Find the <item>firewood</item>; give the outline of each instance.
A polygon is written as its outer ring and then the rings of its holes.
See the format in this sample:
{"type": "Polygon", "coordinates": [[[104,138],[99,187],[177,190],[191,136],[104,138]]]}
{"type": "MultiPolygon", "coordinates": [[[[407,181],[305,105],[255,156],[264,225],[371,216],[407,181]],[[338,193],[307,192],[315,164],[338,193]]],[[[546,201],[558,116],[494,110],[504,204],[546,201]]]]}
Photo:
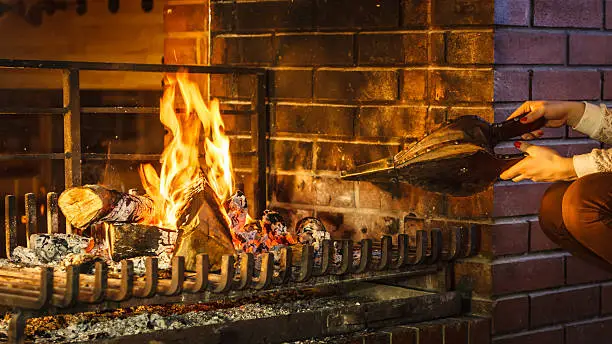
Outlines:
{"type": "Polygon", "coordinates": [[[186,270],[195,272],[197,254],[204,253],[208,255],[211,270],[220,270],[222,256],[226,254],[235,255],[235,250],[232,241],[228,220],[222,209],[222,204],[208,183],[204,181],[194,189],[190,197],[191,201],[184,207],[180,215],[178,224],[179,232],[175,248],[175,256],[184,256],[186,270]]]}
{"type": "Polygon", "coordinates": [[[153,201],[148,197],[144,196],[132,195],[107,188],[101,185],[85,185],[85,186],[69,188],[60,195],[58,202],[61,209],[67,220],[73,227],[80,228],[84,228],[97,222],[114,222],[137,223],[147,222],[153,218],[155,213],[153,201]]]}
{"type": "Polygon", "coordinates": [[[125,223],[104,223],[105,232],[110,254],[112,259],[117,262],[125,259],[146,256],[157,256],[160,250],[164,251],[164,247],[171,249],[171,244],[166,240],[170,232],[155,226],[139,224],[125,223]]]}

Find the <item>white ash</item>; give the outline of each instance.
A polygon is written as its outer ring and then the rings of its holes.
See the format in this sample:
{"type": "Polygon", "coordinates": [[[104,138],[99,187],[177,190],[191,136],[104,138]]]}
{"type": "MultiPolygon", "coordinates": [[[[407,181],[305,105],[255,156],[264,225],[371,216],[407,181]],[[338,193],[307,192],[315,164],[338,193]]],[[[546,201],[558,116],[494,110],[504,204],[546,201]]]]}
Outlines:
{"type": "Polygon", "coordinates": [[[34,265],[55,264],[59,264],[65,259],[73,255],[82,255],[87,253],[87,248],[92,244],[92,239],[73,234],[34,234],[30,236],[30,248],[23,247],[19,246],[15,248],[11,256],[11,260],[18,263],[22,263],[34,265]]]}
{"type": "MultiPolygon", "coordinates": [[[[154,313],[143,313],[124,318],[112,318],[102,314],[90,320],[71,323],[66,327],[42,333],[38,333],[34,339],[34,343],[64,343],[86,341],[94,339],[113,338],[162,330],[169,330],[187,328],[197,326],[212,325],[261,318],[318,310],[331,307],[345,307],[357,304],[354,300],[342,300],[331,298],[317,298],[309,300],[299,300],[285,303],[273,304],[264,304],[256,303],[243,305],[231,308],[206,311],[193,312],[164,316],[154,313]]],[[[4,320],[0,329],[7,327],[4,320]]]]}

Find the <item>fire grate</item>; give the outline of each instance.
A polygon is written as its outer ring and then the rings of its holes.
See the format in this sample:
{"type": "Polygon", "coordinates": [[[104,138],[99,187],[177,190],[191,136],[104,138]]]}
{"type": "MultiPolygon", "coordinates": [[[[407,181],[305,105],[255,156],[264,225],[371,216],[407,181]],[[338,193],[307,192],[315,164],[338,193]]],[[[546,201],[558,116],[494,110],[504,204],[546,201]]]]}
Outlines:
{"type": "MultiPolygon", "coordinates": [[[[313,246],[299,246],[281,249],[280,269],[275,270],[273,254],[263,253],[261,268],[257,275],[254,270],[254,256],[250,254],[241,254],[239,269],[235,269],[235,257],[230,255],[223,256],[221,271],[215,272],[208,271],[208,256],[203,254],[198,256],[196,272],[186,272],[184,257],[173,257],[170,278],[159,277],[156,257],[147,258],[144,278],[135,278],[133,262],[129,260],[121,261],[121,277],[109,276],[106,264],[96,261],[94,275],[81,274],[78,266],[69,266],[63,271],[57,267],[30,268],[0,267],[0,306],[12,313],[9,325],[9,342],[14,343],[24,342],[25,319],[38,316],[89,311],[98,311],[136,306],[175,303],[197,303],[250,294],[257,291],[329,285],[361,281],[382,280],[405,278],[436,273],[448,262],[475,254],[477,229],[472,226],[468,228],[455,227],[451,231],[450,242],[445,242],[441,229],[418,230],[414,237],[399,233],[396,245],[390,236],[383,236],[380,242],[375,242],[368,238],[355,243],[351,240],[323,241],[321,263],[315,263],[313,246]],[[337,242],[341,248],[341,262],[334,264],[332,246],[337,242]],[[353,258],[354,247],[359,253],[359,260],[356,265],[353,258]],[[374,252],[379,253],[379,259],[374,259],[374,252]]],[[[5,202],[6,251],[10,254],[15,247],[18,234],[17,219],[17,206],[14,195],[6,195],[5,202]]],[[[57,194],[49,192],[47,200],[48,233],[57,233],[59,229],[58,219],[57,194]]],[[[25,207],[26,231],[35,227],[38,220],[36,212],[30,209],[37,209],[35,194],[27,194],[25,207]]]]}
{"type": "MultiPolygon", "coordinates": [[[[251,172],[254,178],[253,187],[253,210],[257,215],[266,209],[266,168],[268,160],[267,145],[267,133],[268,111],[265,104],[267,88],[267,70],[262,68],[214,66],[146,64],[58,61],[16,60],[0,59],[0,69],[61,70],[62,76],[63,108],[16,108],[0,108],[0,115],[14,114],[21,115],[62,115],[64,120],[64,153],[18,154],[0,154],[0,160],[18,160],[43,159],[64,160],[65,180],[65,188],[81,185],[81,171],[82,159],[95,160],[159,160],[160,154],[117,154],[81,153],[81,115],[102,114],[159,114],[159,107],[82,107],[80,96],[80,71],[172,73],[183,71],[194,74],[250,75],[255,78],[255,86],[247,108],[237,107],[221,110],[223,115],[250,115],[251,141],[250,151],[237,154],[251,158],[251,172]]],[[[71,233],[71,228],[67,225],[67,233],[71,233]]]]}

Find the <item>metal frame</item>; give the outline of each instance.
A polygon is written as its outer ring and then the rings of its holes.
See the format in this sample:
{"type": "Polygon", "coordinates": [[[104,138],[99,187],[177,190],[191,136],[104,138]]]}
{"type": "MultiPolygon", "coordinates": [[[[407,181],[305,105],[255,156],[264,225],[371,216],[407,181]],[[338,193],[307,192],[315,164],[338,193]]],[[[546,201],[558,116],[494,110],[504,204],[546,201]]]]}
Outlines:
{"type": "MultiPolygon", "coordinates": [[[[32,154],[0,154],[0,160],[61,159],[65,161],[65,187],[81,185],[81,159],[104,160],[144,160],[159,159],[159,154],[111,154],[81,153],[81,115],[86,114],[102,113],[123,114],[154,114],[159,112],[159,108],[151,107],[97,107],[83,108],[80,104],[80,71],[112,71],[174,73],[180,71],[199,74],[233,74],[254,75],[256,79],[256,86],[251,99],[251,109],[246,111],[221,111],[225,114],[242,115],[251,114],[251,151],[243,154],[254,157],[251,168],[254,180],[254,214],[261,214],[266,208],[267,193],[266,176],[268,161],[267,123],[269,117],[265,103],[267,91],[267,71],[263,68],[255,68],[223,66],[174,65],[60,61],[18,60],[0,59],[0,69],[50,69],[61,70],[63,74],[63,108],[0,108],[0,114],[40,114],[63,115],[64,123],[64,153],[32,154]]],[[[68,233],[72,230],[67,228],[68,233]]]]}

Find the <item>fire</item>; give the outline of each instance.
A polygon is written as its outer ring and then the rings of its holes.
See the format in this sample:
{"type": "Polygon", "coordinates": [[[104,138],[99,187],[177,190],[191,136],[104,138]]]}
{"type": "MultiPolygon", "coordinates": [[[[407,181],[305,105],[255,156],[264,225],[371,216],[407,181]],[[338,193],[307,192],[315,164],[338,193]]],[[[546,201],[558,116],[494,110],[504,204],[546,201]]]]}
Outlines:
{"type": "MultiPolygon", "coordinates": [[[[161,157],[161,169],[159,175],[151,164],[141,166],[140,175],[143,186],[154,202],[158,211],[155,221],[158,226],[176,230],[179,211],[188,204],[190,192],[201,182],[201,171],[205,173],[205,178],[220,200],[226,200],[233,192],[232,166],[229,149],[229,139],[224,132],[224,124],[220,113],[218,100],[214,100],[207,104],[202,97],[198,85],[189,79],[187,73],[177,73],[176,76],[168,76],[166,86],[160,104],[160,120],[170,132],[172,137],[165,147],[161,157]],[[177,90],[184,104],[181,111],[176,111],[177,90]]],[[[226,211],[222,207],[221,211],[227,216],[226,211]]]]}

